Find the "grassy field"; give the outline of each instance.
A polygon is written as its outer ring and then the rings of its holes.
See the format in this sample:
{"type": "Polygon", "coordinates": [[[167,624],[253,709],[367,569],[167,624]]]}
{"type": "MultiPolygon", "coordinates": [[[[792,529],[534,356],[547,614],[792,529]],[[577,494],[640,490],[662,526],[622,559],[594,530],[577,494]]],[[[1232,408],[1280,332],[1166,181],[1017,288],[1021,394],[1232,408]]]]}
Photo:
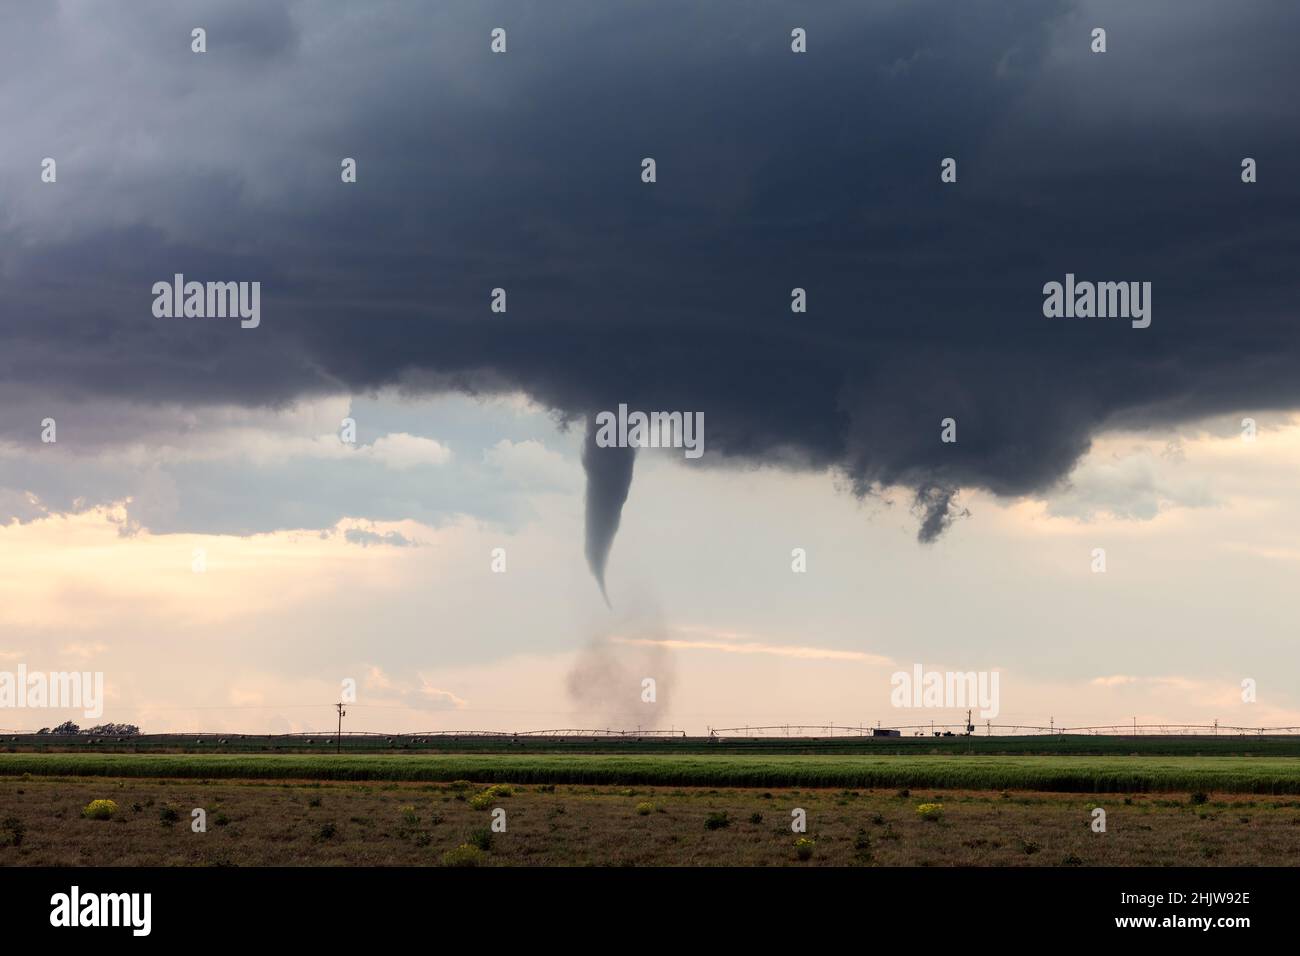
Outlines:
{"type": "Polygon", "coordinates": [[[1005,793],[967,790],[755,789],[531,784],[483,796],[484,786],[463,783],[355,782],[311,783],[237,780],[169,780],[0,776],[0,865],[146,865],[189,866],[301,865],[536,865],[953,866],[1293,865],[1300,857],[1300,800],[1286,798],[1136,794],[1005,793]],[[87,803],[111,799],[118,809],[105,820],[82,816],[87,803]],[[791,810],[806,811],[807,834],[791,832],[791,810]],[[506,811],[506,832],[492,833],[489,827],[495,807],[506,811]],[[1092,809],[1106,810],[1106,833],[1092,832],[1092,809]],[[205,809],[207,832],[193,832],[192,809],[205,809]],[[943,806],[929,821],[916,809],[927,802],[943,806]],[[810,840],[802,860],[796,842],[810,840]]]}
{"type": "Polygon", "coordinates": [[[487,783],[739,787],[926,788],[1091,793],[1192,792],[1255,794],[1300,794],[1300,759],[1272,757],[1104,757],[1082,756],[823,755],[433,754],[406,755],[122,754],[85,753],[67,754],[0,753],[0,776],[38,776],[203,779],[442,781],[465,780],[487,783]]]}

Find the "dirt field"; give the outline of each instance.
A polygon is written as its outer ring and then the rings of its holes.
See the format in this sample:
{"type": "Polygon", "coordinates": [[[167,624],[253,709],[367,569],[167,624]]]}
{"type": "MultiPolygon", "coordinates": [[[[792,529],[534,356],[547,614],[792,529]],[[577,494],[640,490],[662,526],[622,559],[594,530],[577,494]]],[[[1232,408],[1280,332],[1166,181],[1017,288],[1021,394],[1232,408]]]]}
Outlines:
{"type": "Polygon", "coordinates": [[[1157,794],[1111,795],[969,791],[759,790],[652,787],[512,786],[509,795],[485,793],[485,785],[409,783],[316,783],[0,777],[0,865],[444,865],[772,865],[895,866],[1294,865],[1300,861],[1300,798],[1157,794]],[[113,800],[118,810],[108,819],[88,819],[81,811],[95,799],[113,800]],[[791,810],[806,810],[807,834],[791,832],[791,810]],[[1106,812],[1106,833],[1093,832],[1091,810],[1100,805],[1106,812]],[[192,831],[192,809],[205,808],[207,832],[192,831]],[[490,832],[494,808],[505,809],[506,832],[490,832]],[[927,802],[943,805],[937,819],[927,820],[916,809],[927,802]],[[807,859],[800,859],[796,841],[812,840],[807,859]]]}

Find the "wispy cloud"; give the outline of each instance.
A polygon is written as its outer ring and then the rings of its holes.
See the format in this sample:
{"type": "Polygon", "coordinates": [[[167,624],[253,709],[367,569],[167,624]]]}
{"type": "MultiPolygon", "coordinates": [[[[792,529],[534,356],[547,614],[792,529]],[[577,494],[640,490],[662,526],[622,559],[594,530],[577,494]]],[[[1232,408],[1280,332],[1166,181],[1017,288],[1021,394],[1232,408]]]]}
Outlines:
{"type": "Polygon", "coordinates": [[[377,694],[377,699],[368,702],[378,706],[394,706],[417,710],[460,710],[468,707],[469,702],[453,692],[434,685],[425,675],[417,673],[418,683],[391,678],[381,667],[371,665],[364,680],[364,688],[377,694]]]}
{"type": "Polygon", "coordinates": [[[678,633],[701,636],[688,638],[635,638],[614,636],[611,641],[627,645],[658,646],[675,650],[707,650],[738,654],[757,654],[809,660],[848,660],[879,665],[890,665],[894,663],[889,658],[864,652],[793,644],[778,644],[754,639],[750,636],[734,632],[694,626],[684,626],[673,629],[678,633]]]}
{"type": "Polygon", "coordinates": [[[1213,689],[1214,685],[1207,682],[1179,676],[1139,676],[1118,674],[1093,678],[1090,682],[1093,686],[1104,687],[1117,687],[1139,685],[1167,688],[1185,691],[1200,691],[1213,689]]]}

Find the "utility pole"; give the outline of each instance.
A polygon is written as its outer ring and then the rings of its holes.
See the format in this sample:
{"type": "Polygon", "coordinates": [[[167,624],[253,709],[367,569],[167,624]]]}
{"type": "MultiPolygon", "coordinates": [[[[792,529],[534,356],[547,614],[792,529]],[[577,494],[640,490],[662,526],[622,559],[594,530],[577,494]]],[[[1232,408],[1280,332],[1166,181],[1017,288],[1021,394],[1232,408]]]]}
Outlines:
{"type": "Polygon", "coordinates": [[[341,753],[341,726],[342,720],[346,713],[343,702],[340,702],[335,705],[338,712],[338,737],[336,737],[336,753],[341,753]]]}

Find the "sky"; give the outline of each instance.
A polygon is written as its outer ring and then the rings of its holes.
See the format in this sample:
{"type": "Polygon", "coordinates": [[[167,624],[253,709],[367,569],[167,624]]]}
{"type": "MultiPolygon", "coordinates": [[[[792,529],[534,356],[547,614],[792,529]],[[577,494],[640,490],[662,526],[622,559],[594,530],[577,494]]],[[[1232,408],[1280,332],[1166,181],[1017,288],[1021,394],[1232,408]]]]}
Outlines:
{"type": "MultiPolygon", "coordinates": [[[[329,729],[344,680],[358,688],[346,724],[353,730],[722,728],[782,724],[917,726],[965,719],[963,707],[895,707],[890,675],[914,669],[1000,674],[997,725],[1300,724],[1294,597],[1300,523],[1300,339],[1296,323],[1300,150],[1292,43],[1300,12],[1290,3],[820,3],[375,2],[141,2],[11,4],[0,30],[0,530],[0,669],[103,671],[106,719],[160,731],[290,732],[329,729]],[[619,406],[702,414],[705,452],[594,447],[593,416],[619,406]],[[195,281],[261,282],[261,322],[155,316],[153,286],[179,273],[195,281]],[[1044,316],[1045,282],[1150,282],[1150,322],[1044,316]],[[806,30],[807,53],[791,51],[791,29],[806,30]]],[[[51,726],[74,711],[0,709],[0,730],[51,726]]]]}

